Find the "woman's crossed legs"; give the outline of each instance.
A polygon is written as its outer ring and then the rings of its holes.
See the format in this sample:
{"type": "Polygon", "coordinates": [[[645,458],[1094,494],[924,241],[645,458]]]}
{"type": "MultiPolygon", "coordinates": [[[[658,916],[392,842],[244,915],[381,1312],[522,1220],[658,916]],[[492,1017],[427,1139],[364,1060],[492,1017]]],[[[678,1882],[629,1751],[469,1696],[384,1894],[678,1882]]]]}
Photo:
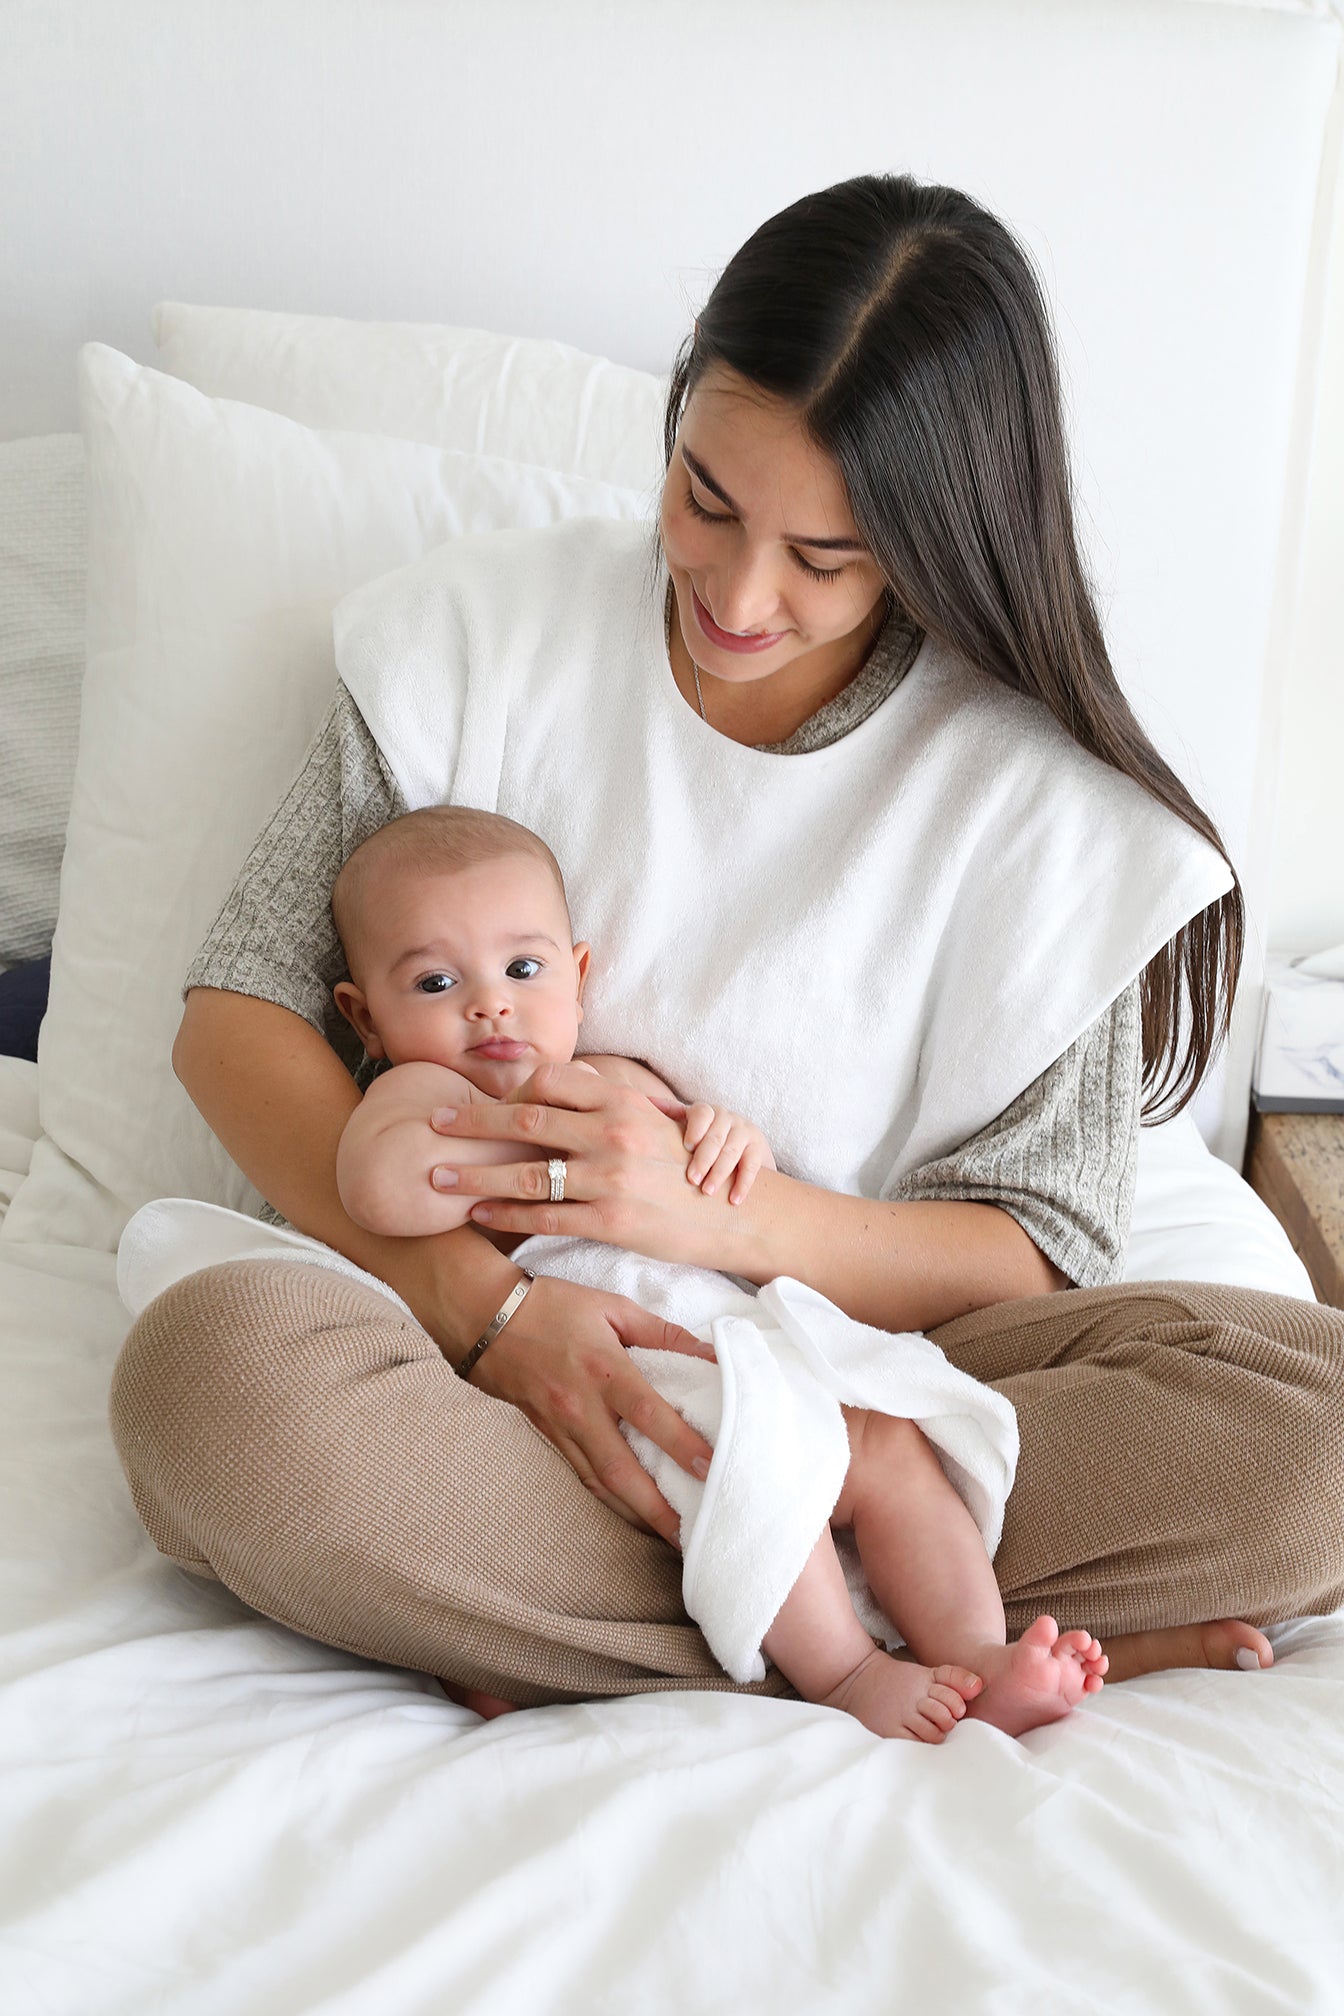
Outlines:
{"type": "MultiPolygon", "coordinates": [[[[141,1517],[162,1551],[198,1572],[216,1575],[256,1609],[322,1641],[524,1704],[675,1688],[732,1688],[680,1606],[680,1560],[661,1540],[630,1527],[590,1496],[558,1453],[515,1411],[458,1380],[425,1332],[374,1291],[312,1265],[235,1261],[188,1278],[156,1300],[132,1329],[113,1380],[112,1425],[141,1517]]],[[[1072,1292],[976,1312],[934,1333],[954,1364],[1000,1389],[1017,1407],[1022,1453],[994,1569],[1010,1634],[1021,1638],[1042,1612],[1105,1642],[1112,1678],[1169,1664],[1235,1664],[1235,1646],[1215,1621],[1235,1613],[1261,1625],[1344,1603],[1344,1314],[1286,1298],[1180,1283],[1072,1292]]],[[[928,1659],[951,1656],[979,1673],[960,1637],[929,1644],[928,1659]]],[[[752,1692],[786,1691],[774,1670],[752,1692]]]]}

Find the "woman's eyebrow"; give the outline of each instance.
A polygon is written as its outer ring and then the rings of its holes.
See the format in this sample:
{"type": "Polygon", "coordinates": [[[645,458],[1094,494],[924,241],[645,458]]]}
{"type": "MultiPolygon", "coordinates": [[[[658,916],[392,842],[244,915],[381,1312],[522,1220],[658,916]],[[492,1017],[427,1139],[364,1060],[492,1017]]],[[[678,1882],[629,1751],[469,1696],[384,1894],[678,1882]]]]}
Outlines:
{"type": "MultiPolygon", "coordinates": [[[[681,449],[682,459],[701,484],[737,515],[741,515],[738,506],[699,460],[683,445],[681,449]]],[[[838,550],[867,552],[866,543],[858,539],[819,537],[791,534],[783,534],[786,543],[829,551],[838,550]]]]}

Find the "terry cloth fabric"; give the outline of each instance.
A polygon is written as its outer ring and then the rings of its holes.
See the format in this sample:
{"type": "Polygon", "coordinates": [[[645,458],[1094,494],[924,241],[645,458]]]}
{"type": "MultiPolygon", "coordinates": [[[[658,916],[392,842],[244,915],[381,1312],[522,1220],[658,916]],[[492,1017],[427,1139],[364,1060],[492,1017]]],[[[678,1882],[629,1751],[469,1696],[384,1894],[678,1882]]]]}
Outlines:
{"type": "MultiPolygon", "coordinates": [[[[621,1424],[631,1446],[681,1520],[684,1605],[729,1675],[743,1684],[765,1678],[761,1644],[835,1507],[850,1461],[842,1404],[916,1420],[978,1525],[991,1560],[997,1548],[1018,1454],[1016,1415],[1008,1400],[954,1368],[934,1343],[918,1334],[895,1335],[860,1324],[806,1284],[782,1276],[754,1293],[719,1273],[652,1260],[590,1241],[536,1237],[516,1250],[514,1260],[531,1271],[625,1296],[714,1345],[716,1364],[687,1355],[635,1348],[629,1354],[642,1374],[715,1448],[708,1476],[703,1484],[638,1431],[621,1424]]],[[[866,1628],[891,1648],[904,1642],[871,1595],[847,1535],[835,1536],[857,1612],[866,1628]]]]}
{"type": "Polygon", "coordinates": [[[967,1142],[1061,1056],[1185,922],[1230,886],[1223,858],[1136,784],[1082,751],[1040,704],[1009,693],[927,639],[903,681],[857,729],[830,746],[783,760],[716,735],[684,702],[671,677],[662,632],[662,580],[653,583],[645,528],[584,519],[547,530],[466,537],[346,599],[334,616],[337,666],[409,807],[448,802],[497,810],[537,830],[565,866],[575,932],[595,946],[585,1046],[643,1060],[673,1087],[752,1117],[786,1173],[847,1193],[881,1197],[907,1173],[967,1142]]]}
{"type": "MultiPolygon", "coordinates": [[[[1077,1286],[1101,1286],[1120,1278],[1129,1228],[1139,1138],[1141,1059],[1140,983],[1136,978],[1080,1037],[982,1131],[940,1159],[907,1172],[885,1193],[891,1200],[934,1199],[990,1202],[1012,1215],[1049,1259],[1077,1286]]],[[[292,784],[257,840],[186,976],[185,987],[212,987],[267,999],[310,1021],[364,1083],[373,1069],[331,997],[346,964],[331,914],[329,894],[345,858],[370,834],[408,809],[346,687],[338,685],[333,705],[292,784]]],[[[894,690],[905,670],[903,632],[890,625],[856,684],[882,660],[881,700],[894,690]]],[[[840,706],[843,694],[803,725],[805,730],[840,706]]],[[[283,1223],[268,1204],[261,1216],[283,1223]]]]}
{"type": "MultiPolygon", "coordinates": [[[[765,1678],[761,1643],[830,1517],[848,1469],[849,1449],[841,1403],[917,1420],[978,1524],[991,1559],[998,1545],[1019,1449],[1014,1409],[1005,1398],[954,1368],[927,1337],[886,1333],[858,1323],[811,1288],[782,1276],[756,1294],[719,1273],[652,1260],[592,1241],[540,1238],[524,1242],[512,1257],[529,1271],[624,1295],[715,1345],[716,1363],[674,1353],[637,1349],[630,1353],[642,1374],[714,1446],[714,1458],[703,1484],[626,1423],[623,1431],[681,1520],[684,1603],[727,1673],[742,1684],[765,1678]]],[[[405,1304],[385,1285],[318,1241],[191,1200],[159,1200],[135,1214],[122,1237],[118,1260],[118,1288],[134,1316],[174,1283],[203,1268],[237,1260],[304,1260],[364,1283],[405,1311],[405,1304]]],[[[857,1612],[866,1628],[892,1647],[903,1642],[869,1592],[853,1549],[836,1536],[857,1612]]]]}

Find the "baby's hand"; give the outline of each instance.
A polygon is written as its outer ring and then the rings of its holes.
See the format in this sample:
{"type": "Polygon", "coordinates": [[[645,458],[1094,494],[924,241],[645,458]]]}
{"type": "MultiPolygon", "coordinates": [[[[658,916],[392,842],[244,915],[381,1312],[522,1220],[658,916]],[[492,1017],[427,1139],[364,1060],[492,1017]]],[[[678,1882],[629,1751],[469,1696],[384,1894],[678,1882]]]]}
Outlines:
{"type": "Polygon", "coordinates": [[[740,1116],[699,1101],[685,1110],[684,1146],[693,1151],[686,1171],[687,1179],[709,1196],[732,1176],[733,1180],[728,1197],[729,1204],[739,1204],[746,1198],[760,1169],[777,1167],[762,1130],[740,1116]]]}

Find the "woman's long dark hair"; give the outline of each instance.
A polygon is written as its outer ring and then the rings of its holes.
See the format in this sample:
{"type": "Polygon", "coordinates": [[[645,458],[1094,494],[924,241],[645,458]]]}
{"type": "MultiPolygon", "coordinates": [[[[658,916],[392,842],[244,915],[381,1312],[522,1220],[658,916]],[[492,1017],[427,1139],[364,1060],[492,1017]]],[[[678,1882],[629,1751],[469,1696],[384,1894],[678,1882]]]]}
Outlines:
{"type": "MultiPolygon", "coordinates": [[[[1045,705],[1078,745],[1137,782],[1228,858],[1218,831],[1147,738],[1117,683],[1078,550],[1053,334],[1041,290],[1027,256],[1004,225],[962,192],[899,176],[862,176],[804,198],[759,227],[723,272],[674,366],[664,422],[669,464],[686,398],[706,369],[718,363],[797,407],[805,428],[841,470],[854,518],[901,610],[971,664],[1045,705]]],[[[1244,901],[1235,879],[1231,892],[1192,919],[1144,969],[1141,988],[1145,1115],[1168,1118],[1188,1104],[1228,1031],[1244,939],[1244,901]]]]}

